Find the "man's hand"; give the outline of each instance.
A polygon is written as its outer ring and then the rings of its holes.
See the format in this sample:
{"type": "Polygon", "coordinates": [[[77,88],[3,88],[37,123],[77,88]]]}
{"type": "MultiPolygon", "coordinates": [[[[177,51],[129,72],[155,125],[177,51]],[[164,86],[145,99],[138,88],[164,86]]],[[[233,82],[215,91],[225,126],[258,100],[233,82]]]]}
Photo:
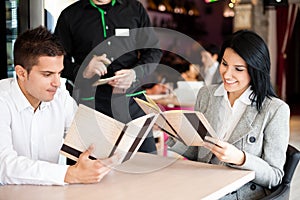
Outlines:
{"type": "Polygon", "coordinates": [[[101,181],[105,175],[109,173],[111,169],[111,166],[114,165],[115,161],[115,156],[113,156],[107,159],[99,160],[93,160],[89,159],[89,155],[93,152],[94,148],[92,144],[86,151],[81,154],[76,164],[72,166],[69,166],[69,167],[65,176],[65,180],[63,180],[67,183],[96,183],[101,181]]]}
{"type": "Polygon", "coordinates": [[[83,77],[88,79],[93,77],[93,76],[97,74],[98,76],[102,76],[106,74],[107,73],[107,69],[106,65],[112,64],[111,63],[111,62],[107,57],[106,59],[106,54],[102,54],[104,55],[98,56],[94,55],[93,57],[86,68],[85,69],[83,73],[83,77]]]}
{"type": "Polygon", "coordinates": [[[125,75],[121,77],[113,80],[107,83],[114,87],[117,88],[125,90],[129,88],[132,84],[133,81],[135,81],[136,77],[135,71],[131,69],[122,69],[124,70],[120,70],[115,73],[115,76],[121,75],[125,75]]]}
{"type": "Polygon", "coordinates": [[[239,165],[243,165],[245,161],[245,156],[244,152],[238,149],[234,146],[233,145],[215,138],[214,138],[207,136],[205,138],[204,147],[208,149],[221,161],[232,164],[239,165]]]}

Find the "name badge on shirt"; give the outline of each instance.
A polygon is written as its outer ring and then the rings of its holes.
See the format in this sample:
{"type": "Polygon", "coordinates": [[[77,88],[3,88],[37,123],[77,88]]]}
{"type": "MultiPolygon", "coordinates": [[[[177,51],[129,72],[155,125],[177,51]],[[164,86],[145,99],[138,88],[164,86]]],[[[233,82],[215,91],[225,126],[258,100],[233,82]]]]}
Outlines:
{"type": "Polygon", "coordinates": [[[116,28],[115,31],[115,36],[125,37],[129,37],[130,33],[129,32],[129,28],[116,28]]]}

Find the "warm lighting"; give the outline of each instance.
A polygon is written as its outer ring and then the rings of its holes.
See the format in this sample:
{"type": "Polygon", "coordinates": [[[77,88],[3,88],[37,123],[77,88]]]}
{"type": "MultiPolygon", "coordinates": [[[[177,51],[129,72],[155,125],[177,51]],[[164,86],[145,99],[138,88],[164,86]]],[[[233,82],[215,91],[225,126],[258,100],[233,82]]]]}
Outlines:
{"type": "Polygon", "coordinates": [[[227,18],[230,17],[234,17],[235,14],[233,9],[235,5],[232,1],[233,1],[235,0],[231,0],[231,4],[230,2],[227,7],[226,5],[224,8],[223,15],[223,17],[227,18]]]}
{"type": "Polygon", "coordinates": [[[192,16],[194,15],[194,11],[193,10],[189,10],[188,13],[191,17],[192,16]]]}
{"type": "Polygon", "coordinates": [[[199,16],[200,12],[199,14],[199,11],[196,6],[194,2],[186,2],[183,7],[184,7],[186,13],[190,16],[199,16]]]}
{"type": "Polygon", "coordinates": [[[158,9],[158,10],[163,12],[166,11],[166,6],[162,4],[159,4],[158,9]]]}
{"type": "Polygon", "coordinates": [[[253,5],[257,5],[258,1],[257,3],[258,0],[251,0],[251,1],[253,5]]]}
{"type": "Polygon", "coordinates": [[[151,10],[156,10],[161,12],[165,12],[179,14],[193,16],[199,16],[200,14],[198,9],[197,8],[197,7],[193,1],[186,1],[188,2],[177,0],[148,0],[149,2],[149,6],[147,7],[151,10]]]}
{"type": "Polygon", "coordinates": [[[223,16],[227,18],[228,17],[234,17],[235,14],[233,10],[231,9],[226,9],[223,14],[223,16]]]}
{"type": "Polygon", "coordinates": [[[175,7],[174,9],[174,13],[180,14],[184,14],[185,13],[185,9],[181,7],[175,7]]]}

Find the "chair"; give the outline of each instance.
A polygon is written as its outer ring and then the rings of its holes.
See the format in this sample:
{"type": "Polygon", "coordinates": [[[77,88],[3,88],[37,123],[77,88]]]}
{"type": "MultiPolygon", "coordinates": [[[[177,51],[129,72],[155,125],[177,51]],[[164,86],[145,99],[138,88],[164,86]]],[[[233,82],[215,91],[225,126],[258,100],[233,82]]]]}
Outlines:
{"type": "Polygon", "coordinates": [[[285,174],[283,178],[282,183],[272,191],[272,193],[265,197],[260,200],[285,200],[289,199],[290,193],[290,184],[294,174],[296,168],[300,159],[300,152],[296,148],[291,145],[288,145],[288,148],[286,154],[286,162],[284,166],[284,170],[285,174]]]}

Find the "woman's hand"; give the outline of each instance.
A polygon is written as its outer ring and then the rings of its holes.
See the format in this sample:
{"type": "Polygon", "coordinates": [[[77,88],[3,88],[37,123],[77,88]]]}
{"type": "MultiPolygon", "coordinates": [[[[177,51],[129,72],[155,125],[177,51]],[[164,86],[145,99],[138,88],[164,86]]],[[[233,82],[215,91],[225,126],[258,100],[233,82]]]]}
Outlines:
{"type": "Polygon", "coordinates": [[[236,148],[234,145],[230,144],[227,142],[222,141],[216,138],[211,138],[213,137],[206,136],[205,138],[204,147],[208,149],[221,161],[232,164],[239,165],[243,165],[245,161],[245,156],[244,152],[236,148]]]}

